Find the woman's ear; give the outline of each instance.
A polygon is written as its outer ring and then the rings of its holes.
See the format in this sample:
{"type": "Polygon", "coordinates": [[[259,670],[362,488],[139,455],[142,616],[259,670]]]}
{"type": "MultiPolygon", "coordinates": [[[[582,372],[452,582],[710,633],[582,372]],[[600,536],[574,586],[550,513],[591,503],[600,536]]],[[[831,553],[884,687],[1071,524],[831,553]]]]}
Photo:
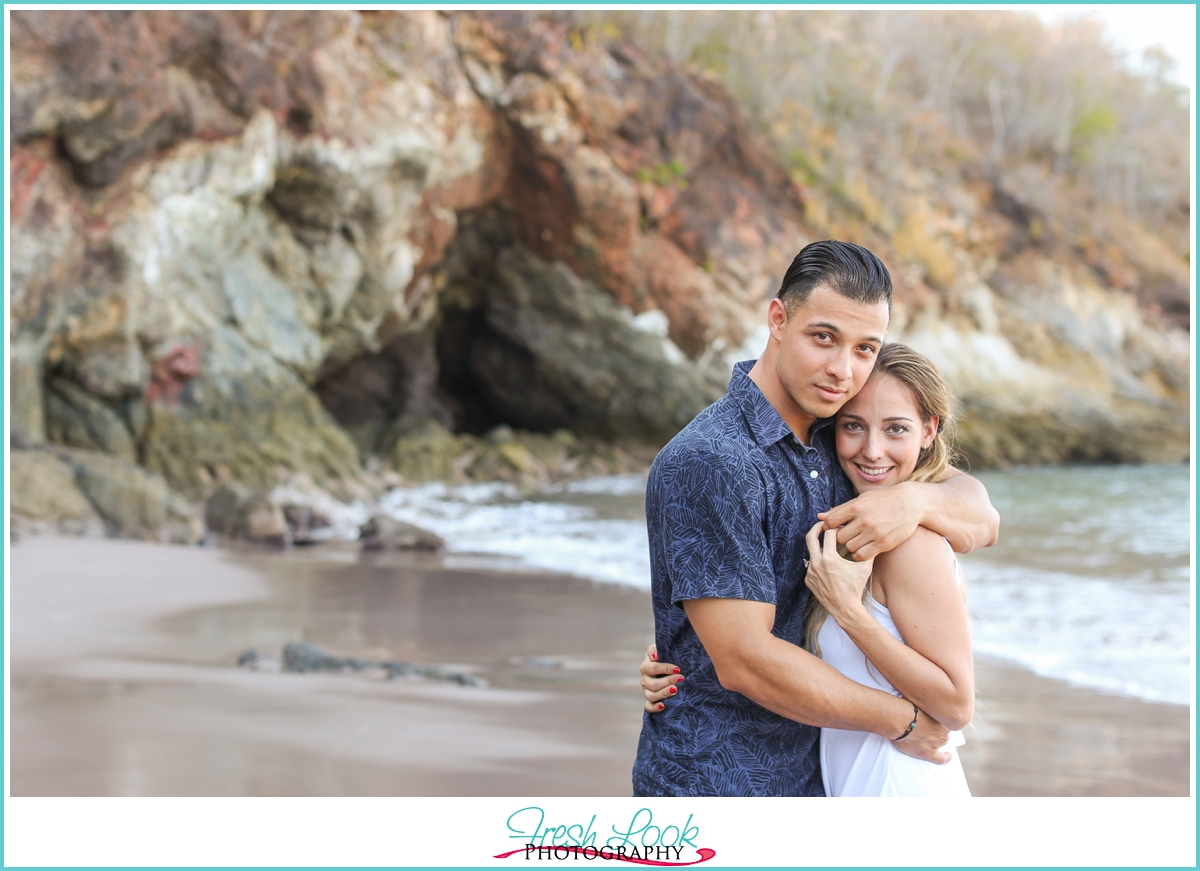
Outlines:
{"type": "Polygon", "coordinates": [[[937,437],[940,424],[940,417],[934,416],[923,423],[922,430],[922,448],[928,448],[937,437]]]}

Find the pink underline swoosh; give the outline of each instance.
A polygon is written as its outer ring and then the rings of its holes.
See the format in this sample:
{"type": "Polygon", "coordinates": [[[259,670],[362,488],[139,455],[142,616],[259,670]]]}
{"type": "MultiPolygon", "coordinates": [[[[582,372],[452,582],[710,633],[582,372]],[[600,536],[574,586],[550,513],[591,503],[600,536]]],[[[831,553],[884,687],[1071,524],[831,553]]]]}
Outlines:
{"type": "MultiPolygon", "coordinates": [[[[694,865],[711,860],[715,855],[715,851],[708,848],[698,848],[699,859],[688,862],[673,862],[644,859],[620,855],[610,850],[611,855],[609,859],[644,865],[657,866],[678,867],[694,865]]],[[[526,853],[525,847],[508,852],[495,855],[494,858],[503,859],[519,853],[526,853]]],[[[559,845],[559,848],[565,848],[574,853],[583,854],[584,847],[559,845]]],[[[602,855],[596,858],[604,858],[602,855]]]]}

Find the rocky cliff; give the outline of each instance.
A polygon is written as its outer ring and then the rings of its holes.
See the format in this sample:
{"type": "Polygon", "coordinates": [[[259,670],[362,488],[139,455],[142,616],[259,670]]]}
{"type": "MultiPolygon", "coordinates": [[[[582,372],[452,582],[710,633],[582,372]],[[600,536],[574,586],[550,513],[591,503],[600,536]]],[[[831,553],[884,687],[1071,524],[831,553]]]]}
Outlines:
{"type": "MultiPolygon", "coordinates": [[[[354,479],[371,456],[402,466],[413,439],[430,430],[479,436],[498,427],[610,441],[661,444],[723,390],[730,363],[760,350],[764,303],[796,250],[825,233],[826,202],[792,179],[722,88],[614,39],[584,40],[564,21],[528,13],[229,11],[19,11],[12,15],[11,310],[11,429],[15,445],[59,445],[79,456],[100,452],[164,480],[171,490],[197,500],[223,479],[266,488],[286,469],[326,481],[354,479]]],[[[1181,459],[1188,455],[1189,334],[1138,303],[1138,264],[1102,268],[1036,243],[1037,181],[1022,190],[915,178],[936,200],[866,240],[888,263],[898,283],[894,336],[933,355],[962,396],[966,454],[976,462],[1181,459]]],[[[1154,274],[1187,290],[1187,267],[1159,264],[1154,274]]]]}

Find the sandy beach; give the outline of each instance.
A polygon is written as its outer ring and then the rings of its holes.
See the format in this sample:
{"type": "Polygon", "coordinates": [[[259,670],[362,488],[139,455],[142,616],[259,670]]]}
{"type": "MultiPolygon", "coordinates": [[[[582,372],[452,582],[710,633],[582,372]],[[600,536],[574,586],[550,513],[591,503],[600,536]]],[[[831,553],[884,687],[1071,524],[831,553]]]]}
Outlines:
{"type": "MultiPolygon", "coordinates": [[[[364,557],[351,547],[271,553],[48,537],[22,540],[11,548],[11,794],[15,796],[625,796],[642,714],[635,668],[652,634],[648,593],[632,588],[546,574],[516,575],[410,556],[364,557]],[[295,674],[239,669],[238,655],[250,648],[270,659],[289,641],[309,641],[337,655],[453,666],[487,679],[485,689],[422,679],[385,680],[379,672],[295,674]]],[[[975,795],[1046,796],[1116,796],[1189,795],[1190,710],[1068,686],[994,659],[979,660],[978,711],[961,754],[975,795]]]]}

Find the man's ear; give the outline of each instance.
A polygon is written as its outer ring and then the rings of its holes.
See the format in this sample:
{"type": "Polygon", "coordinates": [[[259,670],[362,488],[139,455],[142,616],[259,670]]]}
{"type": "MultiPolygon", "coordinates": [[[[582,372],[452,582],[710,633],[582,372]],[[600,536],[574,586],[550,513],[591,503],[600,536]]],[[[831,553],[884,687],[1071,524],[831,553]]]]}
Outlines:
{"type": "Polygon", "coordinates": [[[788,316],[786,308],[780,299],[775,298],[770,301],[768,312],[768,325],[770,332],[772,338],[777,341],[782,341],[784,331],[788,321],[788,316]]]}

